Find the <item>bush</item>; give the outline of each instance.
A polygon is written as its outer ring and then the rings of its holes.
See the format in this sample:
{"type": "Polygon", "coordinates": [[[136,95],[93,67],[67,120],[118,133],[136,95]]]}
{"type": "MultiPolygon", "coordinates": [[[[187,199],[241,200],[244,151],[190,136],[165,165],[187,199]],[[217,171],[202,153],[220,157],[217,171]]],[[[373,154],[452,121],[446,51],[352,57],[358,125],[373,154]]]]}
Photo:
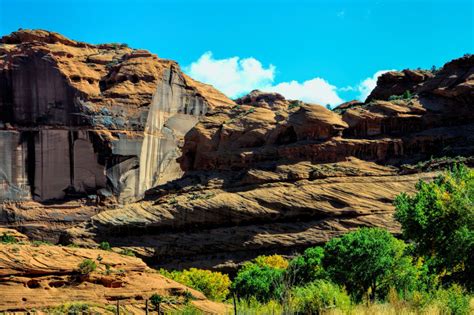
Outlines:
{"type": "Polygon", "coordinates": [[[1,237],[0,239],[2,243],[13,244],[18,243],[18,240],[13,235],[4,232],[1,237]]]}
{"type": "Polygon", "coordinates": [[[452,286],[447,289],[440,289],[435,292],[435,301],[441,309],[443,313],[460,315],[469,314],[470,312],[470,296],[466,293],[462,287],[454,283],[452,286]]]}
{"type": "Polygon", "coordinates": [[[84,259],[78,266],[79,272],[84,275],[87,275],[96,270],[97,266],[95,262],[93,260],[89,259],[84,259]]]}
{"type": "Polygon", "coordinates": [[[150,301],[151,303],[158,312],[160,315],[160,306],[161,304],[164,300],[163,296],[155,293],[150,297],[150,301]]]}
{"type": "Polygon", "coordinates": [[[165,276],[201,292],[207,297],[212,300],[221,301],[225,299],[229,293],[231,282],[228,275],[208,270],[205,270],[194,268],[187,270],[169,272],[163,269],[159,270],[160,273],[165,276]]]}
{"type": "Polygon", "coordinates": [[[341,310],[348,310],[351,305],[351,300],[347,293],[337,285],[325,280],[318,280],[313,282],[312,282],[303,287],[297,287],[292,290],[293,302],[292,301],[293,309],[296,313],[313,314],[319,314],[323,311],[332,308],[338,308],[341,310]]]}
{"type": "Polygon", "coordinates": [[[322,266],[322,260],[324,256],[324,249],[320,247],[307,248],[302,255],[297,256],[290,261],[288,270],[287,271],[288,277],[293,279],[293,284],[302,284],[310,282],[319,278],[324,278],[325,276],[324,270],[322,266]]]}
{"type": "Polygon", "coordinates": [[[232,290],[236,293],[239,298],[249,299],[253,297],[260,302],[267,302],[272,299],[276,298],[280,298],[281,292],[281,287],[284,271],[285,270],[273,268],[266,266],[261,267],[253,263],[248,263],[239,271],[232,284],[232,290]]]}
{"type": "Polygon", "coordinates": [[[429,263],[434,272],[445,275],[445,280],[460,282],[470,288],[474,288],[474,263],[474,216],[474,171],[462,165],[453,168],[429,183],[421,181],[416,185],[417,192],[413,197],[403,193],[395,199],[396,210],[395,217],[401,223],[404,238],[414,242],[414,252],[417,256],[424,257],[429,263]]]}
{"type": "Polygon", "coordinates": [[[407,90],[401,95],[391,95],[388,99],[389,101],[398,100],[408,100],[412,98],[413,98],[414,95],[408,90],[407,90]]]}
{"type": "Polygon", "coordinates": [[[132,250],[128,249],[124,249],[120,251],[119,254],[132,257],[135,257],[135,253],[132,250]]]}
{"type": "Polygon", "coordinates": [[[263,256],[259,256],[254,260],[257,265],[261,267],[267,266],[267,267],[279,269],[287,269],[288,265],[289,265],[288,260],[279,255],[275,255],[267,256],[261,255],[263,256]]]}
{"type": "Polygon", "coordinates": [[[107,251],[111,249],[111,247],[109,243],[105,241],[103,243],[102,241],[99,245],[99,248],[102,250],[107,250],[107,251]]]}
{"type": "Polygon", "coordinates": [[[370,294],[372,301],[378,296],[385,297],[390,287],[395,287],[400,290],[405,290],[413,287],[416,276],[415,269],[411,262],[411,257],[405,255],[405,244],[391,235],[388,231],[376,228],[363,228],[358,230],[330,240],[325,246],[323,265],[328,274],[333,281],[341,285],[345,285],[348,291],[359,301],[366,294],[370,294]]]}

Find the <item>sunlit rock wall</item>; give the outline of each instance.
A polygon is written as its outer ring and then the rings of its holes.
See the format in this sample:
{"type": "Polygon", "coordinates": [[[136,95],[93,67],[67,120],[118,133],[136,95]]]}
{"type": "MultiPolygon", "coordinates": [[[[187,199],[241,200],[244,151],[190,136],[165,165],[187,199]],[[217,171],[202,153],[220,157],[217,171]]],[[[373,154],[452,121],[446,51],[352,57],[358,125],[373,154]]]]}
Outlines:
{"type": "MultiPolygon", "coordinates": [[[[179,147],[186,133],[198,122],[199,116],[205,114],[207,110],[207,104],[202,97],[187,90],[182,77],[178,72],[165,70],[162,81],[158,86],[149,110],[144,132],[144,136],[137,156],[125,161],[114,167],[114,173],[123,176],[121,182],[120,201],[128,201],[142,196],[146,190],[158,185],[177,178],[183,174],[176,160],[180,155],[179,147]],[[129,169],[125,173],[119,169],[129,169]],[[133,168],[138,164],[138,168],[133,168]]],[[[139,148],[131,142],[128,147],[139,148]]]]}

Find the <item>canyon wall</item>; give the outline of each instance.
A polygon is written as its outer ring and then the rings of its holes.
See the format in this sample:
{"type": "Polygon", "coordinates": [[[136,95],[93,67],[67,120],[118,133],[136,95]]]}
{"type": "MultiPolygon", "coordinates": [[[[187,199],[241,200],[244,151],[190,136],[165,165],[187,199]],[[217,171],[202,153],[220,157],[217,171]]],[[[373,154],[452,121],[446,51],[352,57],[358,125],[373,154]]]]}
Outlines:
{"type": "Polygon", "coordinates": [[[134,50],[122,44],[91,45],[70,40],[58,34],[44,31],[19,31],[0,39],[0,172],[0,225],[17,229],[35,239],[94,247],[103,241],[132,251],[156,267],[181,268],[193,266],[230,270],[243,261],[261,254],[291,254],[362,226],[378,226],[399,234],[399,226],[393,218],[393,200],[400,192],[412,192],[418,180],[430,180],[454,160],[472,165],[474,153],[474,57],[469,55],[453,60],[437,71],[407,70],[386,73],[379,78],[377,86],[365,102],[346,102],[333,110],[296,100],[287,100],[280,94],[255,91],[233,102],[210,86],[195,81],[183,74],[175,62],[162,59],[144,50],[134,50]]]}
{"type": "Polygon", "coordinates": [[[453,161],[461,161],[473,166],[474,146],[474,56],[470,55],[449,62],[437,72],[407,71],[383,74],[370,98],[365,102],[349,102],[332,110],[295,100],[287,100],[279,94],[255,91],[237,100],[235,106],[210,110],[185,136],[182,154],[178,160],[184,172],[183,177],[148,190],[144,200],[121,207],[102,211],[87,221],[67,230],[63,241],[92,246],[105,240],[117,246],[128,247],[153,265],[174,269],[195,266],[231,271],[241,262],[262,254],[281,254],[292,255],[308,247],[321,244],[333,237],[361,227],[383,227],[396,234],[400,232],[398,223],[393,218],[393,200],[401,192],[413,193],[418,180],[431,180],[453,161]]]}
{"type": "Polygon", "coordinates": [[[175,62],[161,59],[145,50],[133,50],[122,44],[93,45],[72,41],[56,33],[39,31],[19,31],[3,37],[0,48],[0,112],[1,146],[0,171],[3,189],[0,195],[0,199],[17,201],[31,198],[38,201],[57,200],[99,195],[99,199],[114,196],[120,203],[141,198],[147,189],[171,179],[179,177],[182,173],[175,160],[179,153],[178,147],[184,135],[208,109],[220,105],[224,106],[234,103],[219,92],[184,75],[175,62]]]}

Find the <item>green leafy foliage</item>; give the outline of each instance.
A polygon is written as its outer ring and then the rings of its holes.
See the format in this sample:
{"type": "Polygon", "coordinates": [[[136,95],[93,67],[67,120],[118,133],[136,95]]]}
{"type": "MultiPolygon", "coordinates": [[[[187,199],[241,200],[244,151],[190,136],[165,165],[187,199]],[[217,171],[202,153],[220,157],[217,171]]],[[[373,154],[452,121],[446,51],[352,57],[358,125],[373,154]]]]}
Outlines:
{"type": "Polygon", "coordinates": [[[248,299],[252,297],[261,302],[266,302],[274,298],[278,298],[281,294],[281,287],[283,276],[285,271],[281,269],[264,266],[260,266],[254,263],[247,263],[238,273],[232,284],[232,289],[238,297],[248,299]]]}
{"type": "Polygon", "coordinates": [[[351,305],[351,299],[347,293],[337,285],[325,280],[317,280],[302,287],[297,287],[292,290],[293,300],[293,311],[304,314],[320,314],[322,311],[334,308],[338,308],[341,310],[348,310],[351,305]]]}
{"type": "Polygon", "coordinates": [[[414,285],[415,269],[411,262],[411,257],[405,255],[405,244],[391,235],[388,231],[376,228],[363,228],[356,231],[331,240],[325,245],[325,251],[323,261],[323,266],[332,280],[341,285],[345,285],[348,291],[359,301],[366,293],[374,300],[378,296],[382,297],[387,294],[389,287],[397,287],[401,290],[414,285]]]}
{"type": "Polygon", "coordinates": [[[95,262],[93,260],[89,259],[84,259],[78,266],[79,272],[84,275],[87,275],[96,270],[97,266],[95,262]]]}
{"type": "Polygon", "coordinates": [[[287,269],[289,264],[287,259],[284,258],[280,255],[268,255],[270,256],[261,255],[254,259],[254,262],[258,265],[262,267],[265,266],[272,268],[281,269],[287,269]]]}
{"type": "Polygon", "coordinates": [[[288,274],[292,276],[295,284],[307,283],[320,278],[324,278],[325,274],[322,265],[322,260],[324,256],[324,249],[320,247],[307,248],[302,255],[297,256],[291,260],[289,266],[288,270],[288,274]]]}
{"type": "Polygon", "coordinates": [[[446,281],[457,281],[472,289],[474,285],[474,268],[473,264],[474,258],[474,171],[462,165],[454,167],[431,182],[420,181],[416,186],[418,192],[412,196],[403,193],[395,199],[396,211],[395,217],[402,225],[403,236],[407,239],[414,242],[414,253],[425,258],[429,263],[434,272],[438,274],[443,274],[446,281]]]}
{"type": "Polygon", "coordinates": [[[99,245],[99,248],[103,250],[110,250],[111,248],[110,244],[108,242],[104,241],[105,242],[101,242],[99,245]]]}
{"type": "Polygon", "coordinates": [[[132,257],[135,257],[135,253],[132,250],[128,249],[124,249],[120,251],[119,254],[132,257]]]}
{"type": "Polygon", "coordinates": [[[159,313],[160,311],[160,306],[164,301],[164,297],[158,294],[154,293],[150,298],[150,302],[159,313]]]}
{"type": "Polygon", "coordinates": [[[458,285],[454,284],[446,289],[440,289],[434,293],[433,301],[440,307],[443,313],[448,314],[465,315],[470,314],[470,297],[463,288],[458,285]]]}
{"type": "Polygon", "coordinates": [[[4,232],[0,238],[1,242],[4,243],[9,244],[13,244],[18,243],[18,240],[13,235],[4,232]]]}
{"type": "Polygon", "coordinates": [[[194,268],[190,268],[189,270],[175,271],[170,272],[160,268],[159,272],[163,275],[174,280],[197,290],[205,294],[210,299],[218,301],[221,301],[225,299],[229,293],[231,282],[228,275],[213,271],[194,268]]]}
{"type": "Polygon", "coordinates": [[[388,99],[389,101],[398,100],[408,100],[412,98],[413,98],[414,95],[408,90],[407,90],[401,95],[391,95],[388,99]]]}

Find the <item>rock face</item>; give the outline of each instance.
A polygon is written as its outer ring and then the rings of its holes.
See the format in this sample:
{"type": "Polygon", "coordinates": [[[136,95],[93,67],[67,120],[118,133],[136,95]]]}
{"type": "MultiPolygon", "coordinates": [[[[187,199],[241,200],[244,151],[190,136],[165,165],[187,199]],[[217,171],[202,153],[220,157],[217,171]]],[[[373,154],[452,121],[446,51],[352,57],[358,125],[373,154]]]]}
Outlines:
{"type": "Polygon", "coordinates": [[[214,109],[186,134],[182,156],[178,159],[185,173],[183,177],[148,191],[145,200],[99,213],[89,221],[68,230],[66,240],[92,247],[104,238],[119,246],[129,246],[150,263],[170,268],[200,266],[227,269],[244,260],[266,253],[291,253],[326,241],[330,238],[361,226],[381,226],[397,234],[399,228],[393,217],[393,200],[400,192],[412,192],[418,180],[431,180],[437,172],[406,174],[400,166],[404,163],[414,163],[438,156],[474,155],[473,94],[474,56],[467,56],[449,63],[437,73],[404,71],[403,78],[384,88],[394,75],[389,73],[379,82],[378,93],[384,90],[404,93],[408,86],[414,95],[391,100],[374,99],[365,103],[351,102],[330,111],[321,106],[285,99],[280,95],[255,91],[237,100],[235,107],[214,109]]]}
{"type": "Polygon", "coordinates": [[[122,44],[93,45],[72,41],[56,33],[37,30],[33,31],[18,31],[0,39],[0,149],[2,153],[0,160],[0,200],[26,200],[31,199],[42,201],[89,194],[106,196],[115,195],[120,201],[134,200],[142,196],[145,190],[182,174],[174,161],[178,153],[178,146],[184,134],[211,108],[233,104],[233,102],[211,87],[195,81],[183,74],[175,62],[161,59],[145,50],[133,50],[122,44]]]}
{"type": "MultiPolygon", "coordinates": [[[[109,251],[73,248],[34,244],[30,243],[23,237],[23,244],[0,244],[0,293],[2,297],[0,301],[0,311],[23,311],[56,307],[64,303],[81,302],[91,302],[104,308],[108,307],[115,307],[116,301],[120,301],[123,311],[134,309],[144,314],[145,299],[149,299],[152,294],[157,293],[163,296],[172,297],[183,304],[184,296],[188,291],[194,298],[192,304],[203,312],[214,314],[223,314],[227,311],[224,305],[210,301],[201,293],[162,276],[150,268],[138,258],[125,256],[109,251]],[[97,269],[86,276],[81,275],[78,265],[86,259],[90,259],[96,263],[97,269]]],[[[164,304],[163,309],[173,309],[177,306],[164,304]]],[[[11,232],[0,229],[0,232],[11,232]]]]}
{"type": "Polygon", "coordinates": [[[407,70],[384,74],[366,102],[347,102],[330,111],[322,106],[286,99],[280,94],[255,91],[233,102],[212,88],[194,81],[180,72],[176,63],[158,58],[145,51],[132,50],[122,45],[91,45],[70,41],[57,34],[34,31],[16,33],[3,38],[0,76],[2,117],[0,150],[7,153],[0,161],[4,200],[37,199],[29,202],[0,204],[0,221],[5,226],[18,229],[33,237],[93,247],[105,240],[115,246],[128,247],[150,264],[172,268],[193,266],[229,269],[244,260],[266,253],[290,254],[361,226],[380,226],[398,234],[399,227],[393,218],[393,200],[400,192],[412,192],[418,180],[429,180],[438,174],[403,166],[442,156],[466,156],[471,163],[474,150],[474,58],[471,54],[452,61],[436,72],[407,70]],[[37,201],[84,194],[98,194],[97,200],[78,199],[51,205],[37,201]],[[116,205],[103,198],[109,195],[128,202],[116,205]],[[144,199],[136,201],[145,192],[144,199]]]}

